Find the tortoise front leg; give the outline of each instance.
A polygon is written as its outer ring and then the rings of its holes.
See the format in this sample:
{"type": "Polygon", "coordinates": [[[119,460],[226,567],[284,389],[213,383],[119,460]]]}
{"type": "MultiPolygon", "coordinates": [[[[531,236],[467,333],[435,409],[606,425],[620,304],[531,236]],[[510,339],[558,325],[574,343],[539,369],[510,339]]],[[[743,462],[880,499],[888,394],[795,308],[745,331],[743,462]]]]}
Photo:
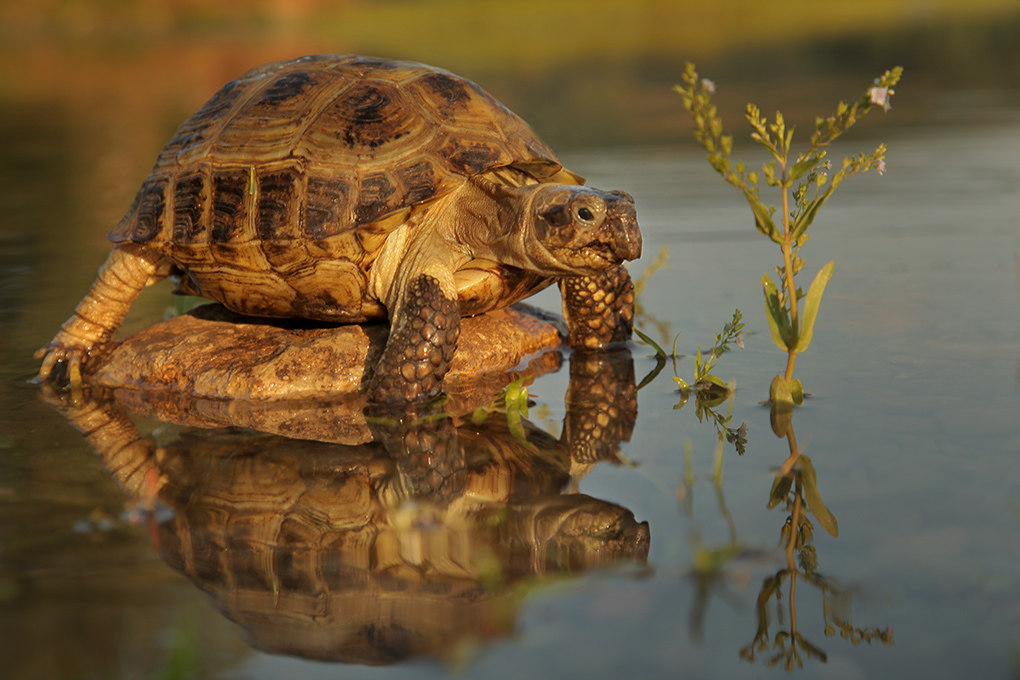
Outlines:
{"type": "Polygon", "coordinates": [[[625,266],[621,265],[596,276],[579,276],[563,278],[559,282],[563,303],[563,313],[568,329],[567,345],[575,349],[586,350],[598,350],[607,348],[610,344],[628,341],[632,334],[635,298],[633,284],[625,266]]]}
{"type": "Polygon", "coordinates": [[[437,394],[455,353],[460,331],[459,305],[456,298],[445,293],[438,278],[429,274],[421,274],[408,285],[393,315],[389,337],[368,388],[369,399],[374,402],[407,403],[420,400],[437,394]]]}
{"type": "Polygon", "coordinates": [[[83,365],[90,356],[101,352],[112,339],[122,323],[131,305],[146,286],[165,277],[159,270],[162,256],[139,244],[123,244],[112,251],[98,272],[98,276],[71,316],[50,343],[35,353],[35,359],[43,359],[37,380],[44,382],[59,378],[57,368],[62,362],[65,366],[65,380],[70,381],[75,388],[80,384],[80,373],[83,365]]]}

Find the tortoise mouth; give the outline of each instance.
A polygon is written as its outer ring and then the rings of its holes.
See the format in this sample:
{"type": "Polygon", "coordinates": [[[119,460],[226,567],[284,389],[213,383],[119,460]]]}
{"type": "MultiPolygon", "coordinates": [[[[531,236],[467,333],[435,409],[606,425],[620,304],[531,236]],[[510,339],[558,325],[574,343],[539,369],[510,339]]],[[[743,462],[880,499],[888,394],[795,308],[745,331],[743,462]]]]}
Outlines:
{"type": "Polygon", "coordinates": [[[560,248],[550,249],[551,254],[561,263],[573,273],[590,274],[600,273],[618,265],[623,261],[615,252],[612,245],[596,239],[579,248],[560,248]]]}
{"type": "Polygon", "coordinates": [[[612,245],[596,239],[585,246],[581,248],[581,254],[584,259],[596,262],[605,262],[607,266],[614,266],[619,264],[623,261],[616,253],[612,245]]]}

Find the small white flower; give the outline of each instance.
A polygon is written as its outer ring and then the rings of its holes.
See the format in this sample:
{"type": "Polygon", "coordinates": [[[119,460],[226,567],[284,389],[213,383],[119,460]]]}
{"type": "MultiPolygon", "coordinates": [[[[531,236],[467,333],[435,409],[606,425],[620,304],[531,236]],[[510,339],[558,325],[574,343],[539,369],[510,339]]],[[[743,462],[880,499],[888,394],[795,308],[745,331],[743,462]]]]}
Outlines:
{"type": "Polygon", "coordinates": [[[877,171],[879,175],[884,175],[885,171],[886,171],[885,160],[883,159],[881,160],[880,160],[877,166],[877,171]]]}
{"type": "Polygon", "coordinates": [[[873,87],[868,90],[870,102],[883,107],[884,111],[889,111],[891,107],[891,96],[895,93],[887,87],[873,87]]]}
{"type": "Polygon", "coordinates": [[[716,90],[716,84],[711,80],[703,77],[702,81],[702,85],[707,92],[711,94],[714,94],[716,90]]]}

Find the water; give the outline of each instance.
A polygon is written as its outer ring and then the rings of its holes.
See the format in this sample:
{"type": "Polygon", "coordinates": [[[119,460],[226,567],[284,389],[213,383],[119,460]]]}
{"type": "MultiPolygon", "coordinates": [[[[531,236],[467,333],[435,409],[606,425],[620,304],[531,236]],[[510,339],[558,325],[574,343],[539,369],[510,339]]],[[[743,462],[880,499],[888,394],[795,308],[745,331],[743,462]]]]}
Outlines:
{"type": "MultiPolygon", "coordinates": [[[[568,388],[591,392],[570,356],[531,386],[530,439],[544,452],[537,457],[504,430],[499,416],[461,431],[473,492],[444,497],[431,515],[402,503],[422,481],[421,468],[399,466],[382,446],[340,449],[332,444],[161,423],[150,414],[133,417],[134,426],[161,448],[156,458],[173,481],[150,515],[163,523],[126,521],[144,514],[148,475],[123,466],[130,451],[94,449],[28,380],[36,367],[30,353],[51,336],[85,288],[107,249],[102,237],[152,158],[129,161],[118,148],[100,159],[104,178],[124,176],[123,186],[94,186],[86,163],[62,158],[61,125],[36,111],[10,109],[4,123],[4,216],[0,238],[0,406],[0,655],[3,678],[101,678],[448,677],[759,677],[766,675],[777,632],[791,629],[790,584],[779,538],[789,511],[767,507],[777,468],[789,454],[787,441],[774,436],[764,398],[786,360],[768,337],[759,280],[779,262],[778,251],[753,230],[749,210],[692,149],[661,146],[572,151],[563,160],[598,187],[627,189],[637,200],[647,254],[631,270],[639,277],[665,246],[670,264],[647,279],[639,326],[662,344],[677,340],[679,375],[690,381],[695,347],[706,347],[739,307],[749,327],[744,348],[724,355],[716,372],[738,389],[716,412],[746,426],[746,453],[728,444],[717,454],[718,427],[676,392],[671,364],[636,393],[637,418],[616,459],[582,466],[560,442],[568,388]],[[286,499],[318,522],[288,524],[268,504],[230,505],[241,492],[286,499]],[[577,517],[569,503],[582,503],[583,531],[538,531],[537,517],[577,517]],[[365,532],[379,513],[386,518],[372,560],[365,562],[365,532]],[[766,612],[768,649],[747,653],[761,625],[766,612]],[[757,606],[760,594],[778,580],[780,596],[757,606]],[[500,521],[516,528],[507,535],[492,535],[500,521]],[[509,478],[517,495],[494,493],[509,478]]],[[[807,277],[831,259],[837,265],[823,302],[811,349],[798,360],[797,374],[811,395],[791,420],[801,451],[810,458],[825,505],[838,522],[838,538],[826,533],[813,515],[817,581],[799,575],[793,596],[803,672],[813,677],[1010,677],[1020,672],[1020,469],[1015,459],[1020,446],[1020,227],[1020,125],[1005,114],[984,125],[944,124],[881,133],[890,148],[887,175],[849,179],[826,207],[803,251],[807,277]],[[855,643],[840,636],[839,623],[871,639],[855,643]]],[[[654,368],[649,349],[636,343],[617,363],[590,371],[625,395],[654,368]]],[[[129,330],[159,320],[168,304],[165,288],[148,293],[131,314],[129,330]]],[[[545,293],[539,304],[555,309],[555,294],[545,293]]],[[[116,415],[117,406],[88,404],[116,415]]]]}

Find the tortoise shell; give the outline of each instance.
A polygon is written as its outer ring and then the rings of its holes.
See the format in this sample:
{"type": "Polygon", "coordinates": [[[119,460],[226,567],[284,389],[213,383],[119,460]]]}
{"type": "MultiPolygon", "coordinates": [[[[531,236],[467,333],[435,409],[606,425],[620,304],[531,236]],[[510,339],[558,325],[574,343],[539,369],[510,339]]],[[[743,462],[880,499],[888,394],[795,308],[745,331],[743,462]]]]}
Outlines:
{"type": "Polygon", "coordinates": [[[583,183],[583,179],[566,170],[524,122],[474,83],[445,71],[420,64],[350,56],[319,55],[258,67],[220,89],[202,108],[178,128],[138,192],[130,211],[108,235],[115,243],[136,242],[158,251],[172,263],[180,292],[212,298],[243,314],[356,322],[387,315],[380,303],[365,296],[368,272],[388,234],[403,223],[410,211],[448,194],[473,175],[512,166],[533,182],[583,183]]]}

